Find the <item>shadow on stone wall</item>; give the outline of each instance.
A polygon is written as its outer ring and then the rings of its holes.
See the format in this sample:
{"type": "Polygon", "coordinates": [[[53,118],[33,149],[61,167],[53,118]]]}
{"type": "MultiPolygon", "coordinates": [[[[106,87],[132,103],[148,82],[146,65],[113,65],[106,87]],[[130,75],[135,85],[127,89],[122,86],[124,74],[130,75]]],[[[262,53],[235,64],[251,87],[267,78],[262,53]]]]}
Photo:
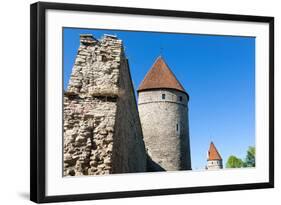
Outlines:
{"type": "Polygon", "coordinates": [[[157,163],[151,159],[151,158],[147,153],[147,172],[154,172],[163,171],[167,171],[157,163]]]}

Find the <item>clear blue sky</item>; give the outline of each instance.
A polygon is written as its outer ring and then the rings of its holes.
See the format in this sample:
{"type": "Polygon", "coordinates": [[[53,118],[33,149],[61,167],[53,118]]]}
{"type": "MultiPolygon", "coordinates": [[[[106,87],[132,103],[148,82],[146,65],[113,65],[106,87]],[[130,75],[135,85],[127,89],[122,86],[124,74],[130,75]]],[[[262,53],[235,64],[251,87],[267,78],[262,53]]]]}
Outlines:
{"type": "Polygon", "coordinates": [[[64,88],[66,88],[73,65],[79,44],[79,35],[89,33],[100,39],[105,33],[117,35],[124,42],[126,55],[129,61],[134,87],[136,89],[155,60],[160,55],[162,47],[162,55],[167,63],[190,96],[189,111],[190,136],[192,167],[194,169],[203,169],[206,164],[206,159],[210,141],[213,141],[222,156],[224,165],[229,155],[235,155],[244,159],[248,146],[255,146],[255,38],[251,37],[244,37],[222,36],[166,33],[148,32],[117,31],[113,30],[76,29],[64,28],[64,88]]]}

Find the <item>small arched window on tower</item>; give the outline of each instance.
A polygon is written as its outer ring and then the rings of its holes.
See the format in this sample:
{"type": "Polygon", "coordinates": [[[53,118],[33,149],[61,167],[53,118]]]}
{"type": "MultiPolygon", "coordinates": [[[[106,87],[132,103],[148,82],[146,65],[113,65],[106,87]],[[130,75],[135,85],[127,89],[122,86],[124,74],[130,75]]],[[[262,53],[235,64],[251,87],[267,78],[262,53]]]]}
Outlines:
{"type": "Polygon", "coordinates": [[[179,101],[182,101],[182,96],[179,96],[179,101]]]}
{"type": "Polygon", "coordinates": [[[165,94],[162,94],[162,98],[164,101],[165,97],[165,94]]]}
{"type": "Polygon", "coordinates": [[[179,134],[180,132],[180,127],[178,123],[176,125],[176,133],[179,134]]]}

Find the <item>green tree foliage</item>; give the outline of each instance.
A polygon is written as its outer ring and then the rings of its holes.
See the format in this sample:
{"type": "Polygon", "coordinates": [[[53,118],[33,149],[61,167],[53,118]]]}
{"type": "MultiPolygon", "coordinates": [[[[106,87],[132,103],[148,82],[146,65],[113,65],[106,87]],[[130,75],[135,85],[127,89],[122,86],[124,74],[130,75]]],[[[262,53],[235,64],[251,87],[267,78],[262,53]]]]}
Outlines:
{"type": "Polygon", "coordinates": [[[246,160],[245,158],[245,163],[246,167],[255,167],[255,147],[250,146],[247,151],[246,160]]]}
{"type": "Polygon", "coordinates": [[[244,161],[241,159],[233,155],[230,156],[227,161],[226,166],[228,168],[233,168],[250,167],[255,167],[255,147],[250,146],[247,151],[247,153],[246,157],[244,161]]]}
{"type": "Polygon", "coordinates": [[[244,167],[244,163],[242,159],[241,161],[241,159],[236,157],[236,156],[231,155],[228,159],[226,165],[227,168],[239,168],[244,167]]]}

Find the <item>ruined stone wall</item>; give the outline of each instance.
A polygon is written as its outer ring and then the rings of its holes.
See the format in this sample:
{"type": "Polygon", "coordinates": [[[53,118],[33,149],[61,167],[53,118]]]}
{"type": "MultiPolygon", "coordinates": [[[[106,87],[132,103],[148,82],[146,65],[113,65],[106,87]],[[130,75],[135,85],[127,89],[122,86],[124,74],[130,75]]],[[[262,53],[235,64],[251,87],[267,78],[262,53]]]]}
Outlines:
{"type": "Polygon", "coordinates": [[[64,176],[91,175],[98,175],[102,174],[145,171],[146,169],[146,155],[137,110],[127,63],[123,50],[122,41],[118,39],[114,36],[106,35],[99,41],[95,39],[90,35],[81,35],[80,40],[80,45],[72,72],[68,87],[64,95],[64,176]]]}
{"type": "Polygon", "coordinates": [[[115,144],[113,148],[113,156],[112,160],[113,164],[113,172],[116,173],[141,172],[146,172],[146,155],[144,142],[142,138],[142,131],[133,87],[129,69],[128,61],[123,57],[121,61],[120,76],[120,90],[119,97],[117,103],[116,121],[115,125],[116,129],[115,136],[116,137],[115,144]]]}

